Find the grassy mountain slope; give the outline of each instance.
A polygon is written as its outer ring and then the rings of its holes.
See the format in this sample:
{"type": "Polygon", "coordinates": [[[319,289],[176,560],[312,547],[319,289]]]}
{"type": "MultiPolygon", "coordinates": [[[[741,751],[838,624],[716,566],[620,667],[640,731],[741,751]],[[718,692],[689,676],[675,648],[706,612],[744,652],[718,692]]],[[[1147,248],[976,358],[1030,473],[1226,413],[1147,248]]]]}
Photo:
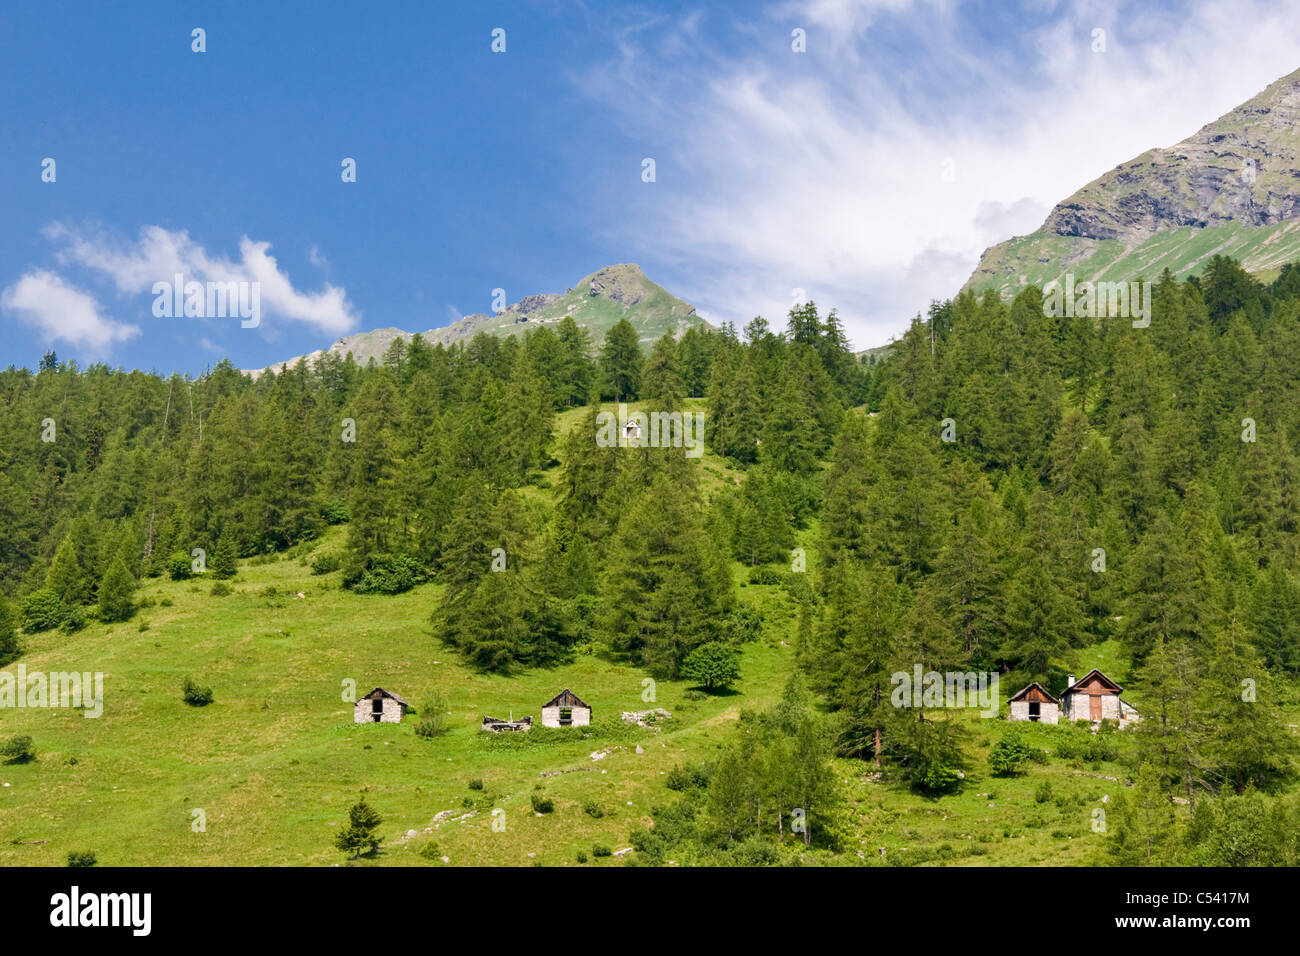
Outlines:
{"type": "MultiPolygon", "coordinates": [[[[29,672],[79,669],[105,673],[105,713],[97,720],[63,709],[7,709],[4,734],[31,734],[39,759],[0,768],[0,865],[60,865],[69,850],[94,849],[103,865],[334,865],[345,861],[331,842],[361,788],[382,816],[383,851],[360,865],[575,865],[580,850],[596,865],[619,865],[621,857],[592,858],[592,846],[626,849],[630,830],[653,823],[655,807],[676,801],[665,777],[679,763],[711,761],[740,711],[774,704],[794,666],[797,606],[784,585],[748,585],[746,568],[732,565],[739,600],[760,610],[766,620],[762,639],[745,647],[741,679],[729,693],[690,699],[686,682],[659,681],[655,703],[642,701],[644,672],[596,654],[580,654],[571,664],[501,676],[473,672],[438,642],[428,621],[442,585],[433,583],[394,597],[360,596],[339,588],[339,573],[311,575],[311,554],[338,550],[344,529],[334,528],[322,539],[268,562],[242,564],[229,596],[210,595],[211,581],[146,580],[139,595],[148,606],[127,624],[93,624],[73,635],[51,632],[30,638],[23,662],[29,672]],[[415,736],[413,717],[398,725],[354,724],[342,687],[349,678],[361,694],[378,685],[396,691],[417,707],[435,687],[448,694],[450,730],[431,741],[415,736]],[[493,738],[477,729],[482,716],[540,715],[540,703],[568,686],[594,707],[593,728],[493,738]],[[215,690],[215,703],[196,709],[181,701],[180,682],[190,673],[215,690]],[[657,729],[624,726],[618,713],[662,706],[674,715],[657,729]],[[535,792],[554,801],[555,812],[537,816],[530,802],[535,792]],[[193,832],[194,809],[206,812],[206,832],[193,832]],[[492,809],[505,811],[505,831],[492,829],[492,809]],[[589,801],[602,807],[600,818],[585,812],[589,801]]],[[[835,760],[843,804],[835,816],[840,852],[786,850],[817,864],[1065,864],[1082,862],[1104,837],[1091,831],[1092,811],[1121,791],[1126,769],[1111,760],[1089,764],[1050,757],[1023,776],[1001,780],[988,774],[988,750],[1009,726],[959,711],[972,730],[965,787],[939,804],[873,772],[869,762],[835,760]]],[[[708,488],[732,483],[742,474],[709,453],[700,462],[708,488]]],[[[1114,646],[1102,645],[1087,650],[1087,659],[1124,683],[1127,675],[1114,646]]],[[[1022,727],[1032,745],[1053,754],[1066,728],[1022,727]]],[[[583,414],[579,409],[560,416],[557,432],[569,431],[583,414]]],[[[550,496],[553,468],[529,493],[550,496]]],[[[798,542],[812,552],[818,532],[814,523],[798,542]]]]}
{"type": "Polygon", "coordinates": [[[1041,228],[1027,236],[1017,237],[987,249],[966,287],[978,290],[993,288],[1007,296],[1030,284],[1044,284],[1072,272],[1078,280],[1130,281],[1141,276],[1153,278],[1166,266],[1177,277],[1196,271],[1216,252],[1239,259],[1248,270],[1268,276],[1284,262],[1300,258],[1300,70],[1272,83],[1263,92],[1171,148],[1150,150],[1088,184],[1056,207],[1041,228]]]}

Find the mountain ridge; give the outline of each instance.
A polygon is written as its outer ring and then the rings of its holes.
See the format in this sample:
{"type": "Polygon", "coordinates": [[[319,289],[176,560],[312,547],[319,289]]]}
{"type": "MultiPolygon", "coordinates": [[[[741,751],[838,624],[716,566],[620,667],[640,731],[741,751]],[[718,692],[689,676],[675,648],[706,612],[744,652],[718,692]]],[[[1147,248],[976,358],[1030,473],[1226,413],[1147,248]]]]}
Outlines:
{"type": "Polygon", "coordinates": [[[995,289],[1008,296],[1031,284],[1043,285],[1072,271],[1080,281],[1114,281],[1154,275],[1167,268],[1178,278],[1193,272],[1214,254],[1233,255],[1251,272],[1264,273],[1300,257],[1300,69],[1269,84],[1263,91],[1171,147],[1150,149],[1097,178],[1057,204],[1039,229],[987,248],[963,289],[995,289]]]}
{"type": "Polygon", "coordinates": [[[692,306],[648,278],[638,265],[629,262],[607,266],[586,276],[562,293],[542,293],[529,295],[495,313],[468,314],[448,325],[416,333],[391,326],[342,336],[326,348],[273,363],[263,368],[241,370],[254,378],[267,372],[295,366],[300,359],[310,364],[330,353],[345,357],[349,353],[362,366],[372,358],[379,362],[397,338],[409,339],[418,334],[430,344],[450,345],[469,339],[480,332],[496,335],[513,335],[531,329],[556,325],[567,315],[592,335],[594,345],[602,342],[605,332],[621,319],[626,319],[636,328],[640,341],[647,346],[669,330],[678,336],[691,326],[713,328],[692,306]]]}

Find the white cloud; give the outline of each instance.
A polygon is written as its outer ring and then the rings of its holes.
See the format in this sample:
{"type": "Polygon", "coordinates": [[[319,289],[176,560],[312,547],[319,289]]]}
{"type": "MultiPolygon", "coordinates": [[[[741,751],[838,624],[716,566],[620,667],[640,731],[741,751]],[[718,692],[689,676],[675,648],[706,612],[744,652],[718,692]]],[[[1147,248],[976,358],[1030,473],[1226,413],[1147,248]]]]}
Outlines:
{"type": "Polygon", "coordinates": [[[22,321],[37,328],[47,341],[59,340],[86,347],[95,352],[102,352],[114,342],[126,340],[140,333],[139,327],[116,322],[102,314],[100,306],[92,296],[68,284],[57,274],[43,270],[32,270],[0,293],[0,308],[17,314],[22,321]]]}
{"type": "MultiPolygon", "coordinates": [[[[132,242],[97,230],[81,229],[56,222],[43,231],[48,239],[65,244],[59,255],[60,262],[80,264],[107,276],[122,294],[150,293],[155,282],[172,282],[175,274],[183,274],[187,280],[260,282],[261,307],[266,315],[304,323],[336,336],[355,328],[359,318],[344,289],[326,283],[322,291],[313,293],[296,290],[287,273],[280,269],[275,258],[268,253],[270,243],[241,238],[239,261],[209,254],[184,231],[171,231],[151,224],[141,228],[138,240],[132,242]]],[[[313,249],[311,260],[319,265],[319,254],[313,249]]]]}
{"type": "Polygon", "coordinates": [[[631,27],[616,37],[617,59],[575,78],[584,93],[607,106],[658,165],[658,182],[605,200],[635,214],[606,215],[606,241],[629,257],[662,261],[670,271],[659,280],[707,314],[743,322],[758,312],[779,324],[788,309],[790,289],[801,286],[825,308],[837,306],[857,347],[877,344],[902,331],[913,314],[958,291],[988,245],[1037,229],[1053,205],[1116,165],[1153,147],[1173,145],[1299,66],[1293,38],[1300,34],[1300,4],[1258,1],[1153,9],[1135,1],[1065,5],[1030,0],[1007,37],[972,29],[956,4],[898,0],[808,0],[775,4],[737,28],[741,43],[692,44],[686,55],[673,22],[631,27]],[[787,32],[802,19],[831,35],[823,56],[810,28],[808,53],[790,53],[787,32]],[[1106,29],[1106,52],[1091,52],[1095,28],[1106,29]]]}

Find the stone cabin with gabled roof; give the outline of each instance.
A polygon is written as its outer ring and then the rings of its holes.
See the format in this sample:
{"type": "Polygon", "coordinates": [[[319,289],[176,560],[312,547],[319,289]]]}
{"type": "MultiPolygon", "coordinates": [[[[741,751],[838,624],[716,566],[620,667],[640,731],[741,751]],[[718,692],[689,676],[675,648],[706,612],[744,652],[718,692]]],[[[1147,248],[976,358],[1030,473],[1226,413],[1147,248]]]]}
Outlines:
{"type": "Polygon", "coordinates": [[[1122,688],[1097,669],[1093,669],[1077,682],[1071,673],[1067,679],[1067,687],[1061,696],[1061,711],[1064,718],[1071,721],[1084,719],[1096,723],[1102,720],[1116,720],[1121,728],[1141,719],[1137,709],[1121,698],[1122,688]]]}
{"type": "Polygon", "coordinates": [[[548,727],[588,726],[591,721],[591,708],[567,688],[542,706],[542,725],[548,727]]]}
{"type": "Polygon", "coordinates": [[[1033,682],[1011,697],[1009,701],[1010,711],[1009,720],[1025,720],[1050,724],[1057,724],[1060,717],[1060,701],[1038,682],[1033,682]]]}
{"type": "Polygon", "coordinates": [[[1037,682],[1032,683],[1011,697],[1009,720],[1024,720],[1055,724],[1061,721],[1089,720],[1095,725],[1103,720],[1114,720],[1122,728],[1141,719],[1137,709],[1121,698],[1122,688],[1095,668],[1077,682],[1073,674],[1068,675],[1066,688],[1058,698],[1037,682]]]}
{"type": "Polygon", "coordinates": [[[384,722],[399,723],[410,705],[402,698],[377,686],[375,689],[358,699],[354,708],[354,723],[384,722]]]}

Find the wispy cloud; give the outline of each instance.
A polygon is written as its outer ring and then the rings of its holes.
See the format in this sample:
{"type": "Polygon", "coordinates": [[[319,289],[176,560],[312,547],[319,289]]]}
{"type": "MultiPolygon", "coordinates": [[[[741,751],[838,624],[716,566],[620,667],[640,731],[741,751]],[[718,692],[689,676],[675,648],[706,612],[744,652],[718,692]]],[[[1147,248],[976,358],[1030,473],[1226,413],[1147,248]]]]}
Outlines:
{"type": "Polygon", "coordinates": [[[606,216],[608,242],[644,259],[657,259],[677,274],[664,279],[707,314],[743,322],[757,312],[782,318],[797,287],[826,307],[837,305],[857,346],[879,344],[934,299],[955,295],[987,246],[1038,227],[1054,204],[1106,171],[1153,146],[1171,146],[1300,65],[1293,38],[1300,33],[1300,4],[1252,0],[1226,5],[1028,2],[995,7],[928,0],[799,0],[775,3],[741,23],[672,19],[646,12],[625,14],[615,38],[616,57],[573,78],[579,89],[620,119],[621,131],[657,160],[657,182],[601,197],[623,208],[606,216]],[[806,29],[807,53],[792,51],[790,32],[806,29]],[[684,42],[698,34],[713,42],[684,42]]]}
{"type": "Polygon", "coordinates": [[[0,293],[0,309],[16,314],[22,321],[38,329],[47,342],[62,341],[85,347],[95,353],[102,353],[115,342],[123,341],[140,333],[139,328],[133,325],[117,322],[106,316],[93,296],[68,284],[57,274],[44,270],[32,270],[0,293]]]}
{"type": "MultiPolygon", "coordinates": [[[[320,292],[299,291],[269,253],[270,243],[251,240],[245,236],[239,242],[240,259],[210,254],[184,231],[171,231],[156,225],[144,225],[134,242],[96,229],[55,223],[43,230],[47,238],[61,245],[57,258],[63,265],[78,264],[107,277],[121,294],[135,295],[150,292],[155,282],[171,282],[176,273],[200,282],[259,282],[262,308],[267,315],[306,324],[335,336],[349,331],[357,325],[359,317],[342,288],[326,283],[320,292]]],[[[324,261],[314,249],[311,260],[318,264],[324,261]]]]}

